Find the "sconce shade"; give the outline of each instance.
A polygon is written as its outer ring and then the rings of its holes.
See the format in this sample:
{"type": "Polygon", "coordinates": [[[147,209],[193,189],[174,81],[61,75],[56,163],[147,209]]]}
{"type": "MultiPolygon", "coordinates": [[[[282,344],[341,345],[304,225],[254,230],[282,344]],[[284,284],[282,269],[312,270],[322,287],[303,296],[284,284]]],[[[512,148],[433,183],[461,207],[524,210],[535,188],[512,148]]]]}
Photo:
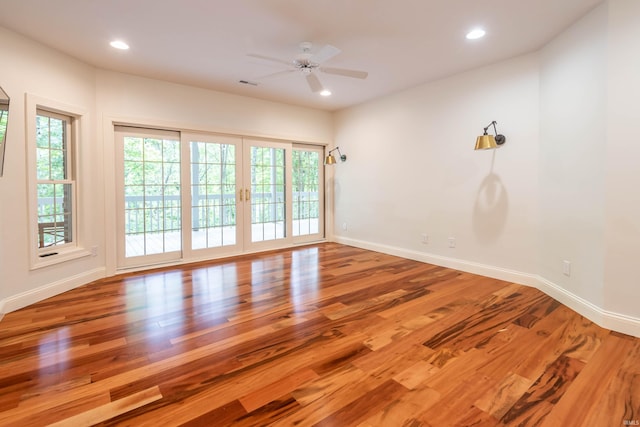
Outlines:
{"type": "Polygon", "coordinates": [[[477,137],[475,146],[475,150],[479,150],[494,149],[506,142],[506,136],[497,133],[496,125],[496,121],[492,121],[488,126],[484,128],[483,135],[477,137]],[[493,126],[495,135],[489,135],[487,132],[490,126],[493,126]]]}
{"type": "Polygon", "coordinates": [[[494,136],[492,135],[485,134],[485,135],[478,136],[476,142],[475,146],[475,150],[493,149],[497,148],[497,144],[494,136]]]}
{"type": "Polygon", "coordinates": [[[331,165],[336,163],[336,161],[335,157],[331,154],[330,154],[326,157],[325,162],[326,165],[331,165]]]}
{"type": "Polygon", "coordinates": [[[337,151],[339,155],[341,162],[345,162],[347,158],[346,155],[342,154],[340,151],[339,147],[336,147],[328,152],[328,154],[325,159],[325,165],[332,165],[337,163],[337,162],[336,158],[332,155],[332,152],[337,151]]]}

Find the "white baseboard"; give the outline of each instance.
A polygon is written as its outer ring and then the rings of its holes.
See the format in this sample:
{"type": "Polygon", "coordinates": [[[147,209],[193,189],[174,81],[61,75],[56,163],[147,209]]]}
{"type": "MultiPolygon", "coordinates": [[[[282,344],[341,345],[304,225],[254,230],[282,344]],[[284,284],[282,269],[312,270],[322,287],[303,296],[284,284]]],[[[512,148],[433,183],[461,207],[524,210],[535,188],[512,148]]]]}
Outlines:
{"type": "Polygon", "coordinates": [[[7,313],[14,311],[56,295],[105,277],[106,273],[105,268],[98,268],[89,271],[48,284],[39,287],[16,295],[11,296],[0,301],[0,319],[7,313]]]}
{"type": "Polygon", "coordinates": [[[516,271],[468,261],[421,252],[369,242],[336,236],[334,241],[344,244],[409,259],[463,271],[529,286],[537,287],[537,276],[516,271]]]}
{"type": "Polygon", "coordinates": [[[590,302],[545,279],[545,278],[538,276],[539,283],[536,287],[543,292],[602,327],[608,329],[630,335],[640,338],[640,319],[630,316],[605,310],[590,302]]]}
{"type": "Polygon", "coordinates": [[[431,254],[380,244],[337,236],[334,236],[333,241],[343,244],[436,265],[511,282],[536,288],[568,307],[602,327],[640,338],[640,318],[633,317],[605,310],[553,283],[538,275],[526,273],[468,261],[431,254]]]}

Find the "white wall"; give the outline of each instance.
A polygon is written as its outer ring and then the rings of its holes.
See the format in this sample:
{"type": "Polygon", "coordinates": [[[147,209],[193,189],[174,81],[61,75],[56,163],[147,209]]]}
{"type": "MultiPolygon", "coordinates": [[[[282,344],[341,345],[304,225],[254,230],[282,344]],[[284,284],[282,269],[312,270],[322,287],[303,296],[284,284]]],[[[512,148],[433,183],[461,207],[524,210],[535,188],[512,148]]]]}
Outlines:
{"type": "Polygon", "coordinates": [[[340,112],[336,116],[335,142],[348,157],[348,161],[335,167],[335,232],[337,240],[360,245],[366,244],[415,258],[485,273],[485,267],[511,278],[510,272],[533,272],[536,268],[538,187],[537,180],[538,136],[538,57],[532,54],[421,86],[340,112]],[[498,121],[498,131],[508,137],[505,145],[494,151],[473,151],[475,139],[492,120],[498,121]],[[456,249],[448,248],[448,237],[456,237],[456,249]],[[421,243],[421,233],[429,234],[429,244],[421,243]]]}
{"type": "Polygon", "coordinates": [[[640,3],[632,0],[610,0],[592,11],[542,50],[541,62],[540,219],[540,264],[541,288],[603,326],[640,336],[640,287],[635,276],[635,259],[640,252],[640,192],[636,189],[640,178],[640,148],[634,138],[640,117],[636,102],[640,97],[640,61],[637,54],[640,49],[640,3]],[[569,260],[572,264],[570,277],[562,274],[562,260],[569,260]]]}
{"type": "Polygon", "coordinates": [[[164,122],[198,130],[225,132],[240,135],[263,136],[288,140],[314,142],[328,144],[332,137],[332,117],[329,112],[255,99],[118,73],[100,70],[97,72],[98,104],[98,113],[103,120],[108,117],[120,117],[131,118],[142,123],[147,122],[151,123],[164,122]]]}
{"type": "Polygon", "coordinates": [[[638,277],[637,260],[640,255],[640,139],[638,135],[640,127],[640,43],[640,3],[636,0],[616,0],[609,2],[609,48],[606,60],[608,65],[607,132],[606,162],[607,170],[606,180],[605,279],[604,306],[606,310],[637,318],[640,317],[640,281],[638,277]]]}
{"type": "Polygon", "coordinates": [[[540,157],[539,168],[540,184],[539,274],[545,279],[571,293],[600,307],[603,303],[604,257],[604,227],[606,150],[602,147],[606,139],[606,81],[607,77],[606,54],[607,6],[601,5],[546,46],[541,52],[540,119],[540,157]],[[562,266],[565,259],[571,263],[570,277],[563,274],[562,266]]]}

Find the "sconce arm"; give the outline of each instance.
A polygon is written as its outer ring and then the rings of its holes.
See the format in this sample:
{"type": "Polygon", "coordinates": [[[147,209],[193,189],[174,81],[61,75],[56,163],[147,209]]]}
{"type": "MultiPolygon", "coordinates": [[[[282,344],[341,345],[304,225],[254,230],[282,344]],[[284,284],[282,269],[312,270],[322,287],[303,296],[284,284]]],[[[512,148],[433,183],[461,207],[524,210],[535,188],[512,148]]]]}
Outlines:
{"type": "Polygon", "coordinates": [[[345,162],[347,157],[341,153],[341,152],[338,146],[337,145],[334,149],[330,150],[328,154],[330,155],[333,151],[338,151],[339,156],[342,162],[345,162]]]}
{"type": "Polygon", "coordinates": [[[484,128],[484,134],[487,135],[487,131],[493,124],[494,130],[494,132],[497,136],[497,131],[496,126],[497,122],[496,121],[492,121],[488,126],[484,128]]]}

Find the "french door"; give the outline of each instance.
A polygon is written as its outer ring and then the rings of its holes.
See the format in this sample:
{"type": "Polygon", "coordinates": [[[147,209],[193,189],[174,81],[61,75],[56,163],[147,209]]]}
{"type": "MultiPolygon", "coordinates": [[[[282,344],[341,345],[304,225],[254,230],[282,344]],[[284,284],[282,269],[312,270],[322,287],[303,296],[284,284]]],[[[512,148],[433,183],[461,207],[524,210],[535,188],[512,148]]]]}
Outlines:
{"type": "Polygon", "coordinates": [[[291,168],[286,166],[291,164],[291,143],[272,142],[257,140],[244,140],[244,172],[245,204],[248,210],[244,219],[245,238],[244,243],[247,250],[266,249],[285,246],[291,244],[291,184],[291,168]]]}
{"type": "Polygon", "coordinates": [[[118,267],[142,266],[185,259],[192,260],[284,247],[294,244],[319,240],[324,237],[323,148],[261,139],[248,139],[237,136],[170,132],[122,127],[116,127],[119,172],[118,177],[118,267]]]}
{"type": "Polygon", "coordinates": [[[242,251],[242,219],[244,215],[242,176],[242,141],[240,137],[204,134],[182,134],[183,158],[188,159],[182,181],[188,183],[184,196],[188,200],[183,211],[185,234],[185,254],[187,258],[212,256],[236,253],[242,251]]]}

